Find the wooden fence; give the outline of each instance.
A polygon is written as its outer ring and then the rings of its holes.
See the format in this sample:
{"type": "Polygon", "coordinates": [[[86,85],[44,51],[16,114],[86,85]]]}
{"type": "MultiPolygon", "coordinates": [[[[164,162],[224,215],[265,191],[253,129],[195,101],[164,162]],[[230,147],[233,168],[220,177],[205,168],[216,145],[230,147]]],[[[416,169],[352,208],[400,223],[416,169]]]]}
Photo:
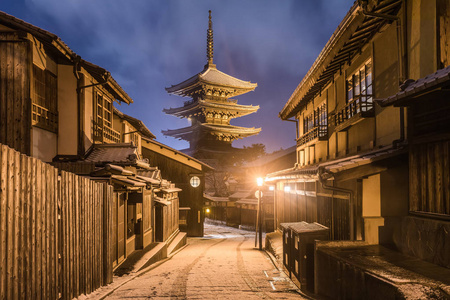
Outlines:
{"type": "Polygon", "coordinates": [[[0,146],[0,299],[71,299],[82,294],[88,294],[102,285],[112,282],[111,239],[110,241],[112,215],[110,203],[113,196],[113,188],[107,184],[94,182],[67,172],[62,172],[60,177],[57,169],[36,159],[24,155],[4,145],[0,146]]]}

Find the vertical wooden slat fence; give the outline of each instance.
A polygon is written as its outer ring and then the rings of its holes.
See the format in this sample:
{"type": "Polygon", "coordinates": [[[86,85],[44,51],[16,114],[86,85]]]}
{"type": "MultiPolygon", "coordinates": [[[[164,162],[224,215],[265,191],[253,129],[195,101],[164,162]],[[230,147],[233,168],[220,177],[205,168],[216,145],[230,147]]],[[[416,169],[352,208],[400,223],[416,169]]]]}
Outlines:
{"type": "Polygon", "coordinates": [[[105,183],[98,183],[65,171],[58,177],[58,169],[0,144],[0,299],[71,299],[80,295],[90,293],[101,286],[112,282],[112,257],[111,248],[113,187],[105,183]]]}

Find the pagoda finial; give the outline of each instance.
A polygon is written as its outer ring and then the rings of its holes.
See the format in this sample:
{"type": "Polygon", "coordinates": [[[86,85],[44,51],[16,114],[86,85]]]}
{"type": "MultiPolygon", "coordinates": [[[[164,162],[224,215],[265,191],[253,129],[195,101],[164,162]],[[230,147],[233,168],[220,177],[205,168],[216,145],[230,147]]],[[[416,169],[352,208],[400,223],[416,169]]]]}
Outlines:
{"type": "Polygon", "coordinates": [[[207,32],[207,53],[208,65],[212,65],[213,63],[213,33],[211,15],[211,10],[209,10],[209,26],[207,32]]]}

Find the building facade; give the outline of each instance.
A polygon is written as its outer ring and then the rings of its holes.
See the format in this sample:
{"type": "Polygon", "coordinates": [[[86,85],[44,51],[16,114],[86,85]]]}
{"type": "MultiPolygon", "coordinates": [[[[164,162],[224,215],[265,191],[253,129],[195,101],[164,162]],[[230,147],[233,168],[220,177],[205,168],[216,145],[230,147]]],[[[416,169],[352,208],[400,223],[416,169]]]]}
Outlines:
{"type": "MultiPolygon", "coordinates": [[[[297,163],[291,168],[269,174],[265,180],[276,186],[275,197],[275,227],[280,228],[280,223],[302,221],[317,222],[330,228],[330,240],[363,240],[371,244],[391,245],[403,251],[408,242],[404,238],[405,221],[416,222],[410,216],[415,216],[428,225],[439,221],[442,227],[449,226],[448,199],[439,198],[439,205],[423,204],[426,189],[417,190],[417,164],[421,165],[427,154],[443,158],[448,163],[447,147],[437,148],[417,156],[417,146],[411,145],[418,119],[418,110],[414,109],[415,117],[411,117],[411,106],[394,102],[391,98],[417,80],[426,77],[449,64],[448,26],[449,18],[449,6],[447,1],[397,0],[378,1],[357,1],[344,18],[306,75],[297,87],[279,114],[282,120],[294,119],[297,123],[297,163]],[[391,99],[380,104],[375,99],[391,99]]],[[[429,188],[435,185],[429,177],[428,189],[446,195],[449,189],[447,173],[443,171],[429,176],[436,176],[444,180],[437,188],[429,188]]],[[[433,255],[446,258],[437,263],[448,266],[448,255],[435,238],[427,259],[433,255]]],[[[424,227],[416,227],[410,237],[425,234],[424,227]]],[[[440,135],[449,133],[447,128],[440,126],[440,135]]],[[[434,123],[432,113],[422,117],[434,123]]],[[[423,109],[436,102],[422,102],[423,109]]],[[[427,234],[434,235],[439,233],[430,230],[427,234]]],[[[411,249],[403,252],[413,253],[411,249]]]]}

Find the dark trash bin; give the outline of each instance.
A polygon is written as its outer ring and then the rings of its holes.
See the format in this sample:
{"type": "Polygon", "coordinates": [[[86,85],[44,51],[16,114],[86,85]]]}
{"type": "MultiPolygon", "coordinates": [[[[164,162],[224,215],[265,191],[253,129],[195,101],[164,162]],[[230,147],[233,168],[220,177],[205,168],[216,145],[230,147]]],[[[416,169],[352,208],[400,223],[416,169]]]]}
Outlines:
{"type": "Polygon", "coordinates": [[[329,240],[329,229],[321,224],[313,223],[299,222],[288,226],[291,231],[291,265],[290,263],[291,270],[301,285],[301,289],[306,289],[309,291],[314,292],[314,240],[329,240]]]}
{"type": "MultiPolygon", "coordinates": [[[[280,223],[280,226],[282,230],[283,236],[282,240],[283,246],[283,264],[285,268],[289,271],[289,276],[291,279],[291,266],[293,265],[292,260],[292,232],[290,228],[291,225],[299,224],[300,223],[298,222],[292,223],[280,223]]],[[[305,222],[300,222],[301,223],[302,223],[309,224],[305,222]]]]}

